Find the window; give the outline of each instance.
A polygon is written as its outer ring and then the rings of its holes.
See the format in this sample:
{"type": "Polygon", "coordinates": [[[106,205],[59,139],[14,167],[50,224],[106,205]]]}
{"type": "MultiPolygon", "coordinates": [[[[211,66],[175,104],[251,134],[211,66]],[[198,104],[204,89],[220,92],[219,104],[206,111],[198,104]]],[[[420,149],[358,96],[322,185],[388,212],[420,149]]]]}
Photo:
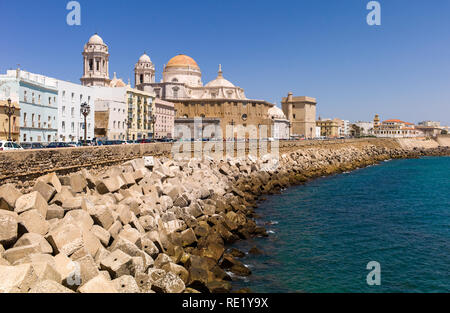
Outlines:
{"type": "Polygon", "coordinates": [[[243,114],[242,116],[242,120],[245,121],[246,121],[248,117],[247,114],[243,114]]]}
{"type": "Polygon", "coordinates": [[[96,61],[96,66],[98,72],[100,69],[100,62],[98,61],[96,61]]]}
{"type": "Polygon", "coordinates": [[[66,111],[66,107],[64,106],[62,106],[62,116],[65,117],[66,111]]]}
{"type": "Polygon", "coordinates": [[[142,73],[140,76],[140,82],[141,84],[144,83],[144,76],[142,73]]]}
{"type": "Polygon", "coordinates": [[[89,70],[92,71],[93,69],[93,59],[90,59],[89,62],[89,70]]]}
{"type": "Polygon", "coordinates": [[[65,132],[65,121],[63,121],[62,124],[62,131],[65,132]]]}
{"type": "Polygon", "coordinates": [[[24,102],[27,102],[27,91],[24,91],[24,102]]]}
{"type": "Polygon", "coordinates": [[[23,136],[23,142],[26,142],[27,140],[27,136],[25,133],[23,136]]]}

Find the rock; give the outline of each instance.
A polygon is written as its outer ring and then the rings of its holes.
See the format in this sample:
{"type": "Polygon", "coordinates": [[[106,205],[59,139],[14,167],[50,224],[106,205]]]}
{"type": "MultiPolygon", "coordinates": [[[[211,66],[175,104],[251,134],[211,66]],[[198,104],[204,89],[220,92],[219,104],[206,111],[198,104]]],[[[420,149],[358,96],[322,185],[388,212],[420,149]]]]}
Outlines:
{"type": "Polygon", "coordinates": [[[0,210],[3,210],[14,211],[15,206],[17,199],[21,197],[22,193],[17,190],[12,184],[6,184],[1,186],[0,187],[0,210]]]}
{"type": "Polygon", "coordinates": [[[95,207],[95,211],[93,213],[92,217],[95,222],[95,224],[99,225],[105,229],[109,229],[113,224],[115,221],[114,217],[112,214],[111,210],[107,207],[103,205],[99,205],[95,207]]]}
{"type": "Polygon", "coordinates": [[[239,276],[247,276],[251,275],[251,270],[247,267],[241,262],[237,260],[236,260],[230,255],[225,255],[221,263],[221,267],[225,269],[227,269],[233,273],[239,276]]]}
{"type": "Polygon", "coordinates": [[[72,197],[63,200],[62,205],[63,210],[66,212],[74,210],[81,210],[83,205],[83,198],[81,197],[72,197]]]}
{"type": "Polygon", "coordinates": [[[234,257],[237,258],[241,258],[245,257],[246,254],[243,252],[235,248],[232,248],[229,253],[234,257]]]}
{"type": "Polygon", "coordinates": [[[263,254],[263,252],[255,246],[253,247],[249,250],[249,254],[255,255],[259,255],[263,254]]]}
{"type": "Polygon", "coordinates": [[[55,266],[48,262],[43,261],[45,262],[35,262],[31,263],[39,281],[50,280],[60,283],[62,282],[61,276],[57,270],[56,270],[55,266]]]}
{"type": "Polygon", "coordinates": [[[128,275],[124,275],[112,281],[113,284],[116,290],[120,293],[140,293],[140,289],[136,281],[133,277],[128,275]]]}
{"type": "Polygon", "coordinates": [[[48,206],[47,202],[42,196],[39,192],[35,191],[34,192],[24,195],[23,195],[17,199],[15,208],[15,212],[19,214],[28,211],[35,209],[43,216],[46,217],[48,206]]]}
{"type": "Polygon", "coordinates": [[[186,284],[188,281],[189,276],[189,272],[182,266],[169,262],[162,266],[161,268],[167,272],[170,272],[176,275],[186,284]]]}
{"type": "Polygon", "coordinates": [[[58,219],[62,219],[64,216],[64,209],[61,207],[55,204],[53,204],[48,207],[46,218],[47,220],[58,219]]]}
{"type": "Polygon", "coordinates": [[[75,173],[70,175],[70,185],[72,189],[72,191],[76,193],[80,193],[85,191],[87,187],[87,181],[84,176],[80,173],[75,173]]]}
{"type": "Polygon", "coordinates": [[[53,172],[46,175],[40,177],[36,180],[36,184],[38,182],[42,182],[51,186],[55,189],[57,193],[61,192],[62,188],[61,182],[56,174],[56,173],[53,172]]]}
{"type": "Polygon", "coordinates": [[[48,294],[72,293],[74,293],[75,292],[71,290],[56,282],[52,280],[43,280],[45,281],[41,281],[36,284],[30,289],[29,293],[48,294]]]}
{"type": "Polygon", "coordinates": [[[45,254],[45,253],[49,254],[53,253],[53,249],[49,243],[47,241],[41,234],[33,233],[26,233],[15,243],[14,248],[37,244],[39,247],[40,252],[45,254]]]}
{"type": "Polygon", "coordinates": [[[207,284],[207,287],[211,293],[228,293],[231,291],[232,287],[230,282],[226,281],[212,281],[207,284]]]}
{"type": "Polygon", "coordinates": [[[108,232],[109,232],[112,238],[117,239],[118,236],[123,227],[120,221],[115,221],[114,224],[113,223],[109,229],[108,227],[108,232]]]}
{"type": "Polygon", "coordinates": [[[31,254],[37,253],[41,253],[39,244],[31,244],[33,245],[22,246],[6,250],[3,254],[3,258],[4,258],[9,262],[12,264],[21,259],[26,257],[31,254]]]}
{"type": "Polygon", "coordinates": [[[127,254],[119,250],[114,250],[110,255],[100,261],[100,269],[108,271],[112,278],[116,278],[125,275],[134,275],[132,258],[127,254]]]}
{"type": "Polygon", "coordinates": [[[194,232],[190,227],[189,229],[187,229],[181,233],[181,238],[183,246],[189,246],[196,242],[197,240],[197,239],[194,232]]]}
{"type": "Polygon", "coordinates": [[[19,219],[19,225],[20,233],[34,233],[42,235],[46,235],[48,233],[50,226],[49,222],[45,218],[45,217],[41,215],[39,211],[35,209],[33,209],[20,214],[19,219]]]}
{"type": "Polygon", "coordinates": [[[116,177],[110,177],[112,178],[107,178],[102,180],[96,184],[97,191],[101,194],[113,193],[118,191],[121,187],[120,180],[116,177]]]}
{"type": "Polygon", "coordinates": [[[152,279],[151,281],[149,274],[139,273],[137,275],[136,273],[135,279],[140,290],[140,293],[153,293],[155,292],[151,289],[152,285],[152,279]]]}
{"type": "Polygon", "coordinates": [[[55,263],[55,268],[60,275],[61,276],[62,284],[67,287],[73,290],[77,290],[77,288],[82,284],[81,277],[81,271],[79,263],[73,261],[64,254],[60,253],[54,257],[55,263]]]}
{"type": "Polygon", "coordinates": [[[183,281],[176,275],[170,272],[168,273],[167,273],[161,278],[153,283],[152,288],[155,292],[160,293],[182,293],[185,289],[185,285],[183,281]]]}
{"type": "Polygon", "coordinates": [[[47,241],[51,244],[56,254],[57,253],[63,253],[69,256],[79,249],[84,246],[82,229],[74,224],[63,224],[50,232],[46,237],[47,241]]]}
{"type": "Polygon", "coordinates": [[[0,293],[26,293],[30,291],[32,286],[35,284],[38,278],[31,264],[22,264],[24,265],[12,266],[0,266],[0,293]]]}
{"type": "Polygon", "coordinates": [[[94,225],[91,230],[92,234],[98,238],[104,247],[107,247],[109,244],[111,236],[109,232],[105,229],[98,225],[94,225]]]}
{"type": "Polygon", "coordinates": [[[77,290],[81,293],[118,293],[114,286],[113,282],[108,280],[101,274],[98,275],[98,276],[92,279],[85,284],[77,290]]]}
{"type": "Polygon", "coordinates": [[[56,189],[50,185],[41,181],[37,181],[39,182],[36,182],[33,188],[33,191],[36,191],[40,193],[47,203],[53,198],[56,193],[56,189]]]}
{"type": "Polygon", "coordinates": [[[88,212],[80,209],[76,210],[75,210],[67,212],[64,218],[63,219],[63,223],[69,224],[73,224],[86,231],[90,231],[92,228],[94,224],[94,222],[88,212]]]}
{"type": "Polygon", "coordinates": [[[17,239],[18,233],[18,220],[19,218],[17,214],[13,212],[4,210],[0,210],[0,244],[5,247],[8,247],[14,244],[17,239]]]}
{"type": "Polygon", "coordinates": [[[146,237],[140,237],[136,243],[137,247],[145,252],[150,256],[153,258],[156,258],[159,253],[160,252],[158,248],[152,240],[146,237]]]}
{"type": "Polygon", "coordinates": [[[81,279],[81,285],[83,285],[87,282],[99,275],[100,275],[100,273],[96,264],[92,256],[88,255],[77,260],[76,262],[79,266],[81,279]]]}

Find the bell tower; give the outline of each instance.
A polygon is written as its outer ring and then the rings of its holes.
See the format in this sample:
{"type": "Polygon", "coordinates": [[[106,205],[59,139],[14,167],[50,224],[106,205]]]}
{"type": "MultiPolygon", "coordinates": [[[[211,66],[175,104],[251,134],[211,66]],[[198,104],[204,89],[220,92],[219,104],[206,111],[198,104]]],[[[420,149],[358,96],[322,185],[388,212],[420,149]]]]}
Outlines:
{"type": "Polygon", "coordinates": [[[80,79],[83,86],[108,86],[110,82],[109,75],[109,57],[108,46],[104,43],[102,38],[98,34],[94,34],[89,40],[87,44],[84,46],[84,50],[82,54],[84,59],[83,77],[80,79]]]}
{"type": "Polygon", "coordinates": [[[149,84],[155,83],[155,68],[149,56],[145,52],[139,59],[135,66],[135,88],[140,90],[153,89],[149,84]]]}

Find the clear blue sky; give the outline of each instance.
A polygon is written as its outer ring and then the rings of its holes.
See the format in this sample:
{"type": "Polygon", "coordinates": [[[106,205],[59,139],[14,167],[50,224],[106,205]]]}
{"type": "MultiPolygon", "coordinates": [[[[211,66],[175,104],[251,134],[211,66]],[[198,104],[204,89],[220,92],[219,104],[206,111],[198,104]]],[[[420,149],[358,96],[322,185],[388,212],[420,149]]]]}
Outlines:
{"type": "Polygon", "coordinates": [[[66,21],[66,0],[25,1],[0,0],[1,25],[0,73],[21,64],[23,69],[79,83],[82,72],[82,50],[85,43],[93,33],[98,32],[110,47],[110,73],[115,72],[126,81],[133,78],[133,67],[140,55],[146,50],[157,68],[157,81],[161,76],[163,64],[176,54],[184,53],[193,57],[201,67],[204,83],[216,77],[218,64],[222,64],[225,77],[245,90],[248,97],[280,103],[281,98],[291,91],[296,95],[312,96],[318,98],[318,115],[324,117],[338,117],[351,120],[371,120],[376,112],[381,114],[382,119],[398,118],[413,122],[424,120],[437,120],[450,125],[450,0],[382,0],[382,26],[368,27],[366,20],[368,0],[295,0],[291,1],[239,0],[143,1],[81,0],[82,14],[82,26],[67,26],[66,21]]]}

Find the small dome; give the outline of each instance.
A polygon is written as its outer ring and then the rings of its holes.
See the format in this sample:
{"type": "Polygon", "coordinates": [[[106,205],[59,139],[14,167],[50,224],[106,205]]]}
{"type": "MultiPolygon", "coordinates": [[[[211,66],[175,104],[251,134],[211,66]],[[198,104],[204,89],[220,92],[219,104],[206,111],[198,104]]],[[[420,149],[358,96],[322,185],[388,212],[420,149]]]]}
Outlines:
{"type": "Polygon", "coordinates": [[[140,57],[138,62],[141,63],[151,63],[151,60],[149,56],[145,53],[140,57]]]}
{"type": "Polygon", "coordinates": [[[222,70],[221,65],[219,65],[219,69],[217,78],[214,80],[208,83],[205,87],[224,87],[235,88],[235,86],[229,81],[224,78],[222,70]]]}
{"type": "Polygon", "coordinates": [[[95,34],[90,38],[88,43],[91,44],[104,44],[104,42],[102,38],[97,34],[95,34]]]}
{"type": "Polygon", "coordinates": [[[279,108],[275,106],[268,110],[269,117],[273,119],[286,119],[286,117],[282,110],[279,108]]]}
{"type": "Polygon", "coordinates": [[[114,76],[109,85],[111,87],[115,88],[122,87],[126,87],[126,85],[123,81],[122,79],[118,79],[115,72],[114,71],[114,76]]]}
{"type": "Polygon", "coordinates": [[[174,57],[167,63],[166,68],[169,67],[191,67],[199,69],[199,67],[195,60],[188,56],[183,54],[181,54],[174,57]]]}

